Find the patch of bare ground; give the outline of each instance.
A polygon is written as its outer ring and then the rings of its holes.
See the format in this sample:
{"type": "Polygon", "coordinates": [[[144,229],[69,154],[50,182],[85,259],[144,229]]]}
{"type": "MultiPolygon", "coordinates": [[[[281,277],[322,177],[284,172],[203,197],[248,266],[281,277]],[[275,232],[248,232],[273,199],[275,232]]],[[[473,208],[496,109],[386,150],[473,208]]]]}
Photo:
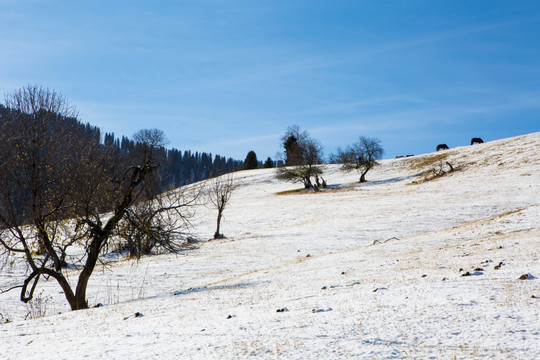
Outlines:
{"type": "Polygon", "coordinates": [[[287,190],[278,192],[275,194],[279,196],[296,195],[306,194],[309,192],[305,189],[291,189],[293,190],[287,190]]]}
{"type": "Polygon", "coordinates": [[[410,182],[408,185],[416,185],[420,184],[441,178],[455,173],[463,170],[463,166],[456,166],[452,165],[449,161],[441,160],[439,162],[435,162],[431,164],[431,169],[420,172],[417,176],[421,179],[410,182]]]}
{"type": "Polygon", "coordinates": [[[439,152],[422,156],[407,158],[403,159],[404,166],[409,169],[413,172],[421,173],[429,170],[432,168],[433,164],[437,163],[441,161],[446,161],[450,155],[450,151],[443,151],[439,152]]]}
{"type": "Polygon", "coordinates": [[[329,186],[326,190],[325,188],[324,192],[333,193],[346,192],[350,191],[354,191],[356,188],[360,183],[358,182],[351,182],[353,183],[349,183],[337,186],[329,186]]]}
{"type": "Polygon", "coordinates": [[[333,193],[345,192],[349,191],[353,191],[358,183],[349,183],[351,184],[328,186],[327,188],[323,189],[316,190],[312,189],[295,189],[282,191],[275,193],[278,196],[297,195],[310,194],[333,193]]]}

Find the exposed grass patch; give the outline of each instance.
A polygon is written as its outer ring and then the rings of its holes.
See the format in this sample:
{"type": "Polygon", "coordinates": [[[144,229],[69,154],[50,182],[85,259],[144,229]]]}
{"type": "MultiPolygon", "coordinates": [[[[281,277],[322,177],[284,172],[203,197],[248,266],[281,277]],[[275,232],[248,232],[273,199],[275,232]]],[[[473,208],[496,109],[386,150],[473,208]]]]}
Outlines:
{"type": "Polygon", "coordinates": [[[432,155],[412,158],[409,158],[407,162],[407,167],[413,171],[417,172],[421,172],[432,169],[433,165],[438,163],[442,161],[446,161],[450,154],[447,149],[446,151],[441,151],[432,155]]]}
{"type": "Polygon", "coordinates": [[[310,189],[306,189],[302,188],[303,189],[295,189],[278,192],[275,194],[279,196],[288,195],[294,195],[311,194],[315,194],[327,192],[335,192],[335,189],[323,189],[315,190],[314,188],[310,189]]]}
{"type": "Polygon", "coordinates": [[[526,209],[524,208],[517,208],[519,209],[507,211],[496,215],[491,218],[491,219],[495,219],[500,218],[513,214],[521,212],[526,209]]]}
{"type": "Polygon", "coordinates": [[[432,163],[431,169],[421,172],[416,176],[422,176],[421,180],[411,182],[410,185],[415,185],[431,181],[451,174],[461,169],[459,168],[455,168],[447,161],[442,160],[437,163],[432,163]]]}
{"type": "Polygon", "coordinates": [[[292,189],[294,190],[289,190],[278,192],[275,194],[279,196],[287,195],[290,195],[305,194],[309,192],[305,189],[292,189]]]}
{"type": "Polygon", "coordinates": [[[358,190],[360,183],[358,182],[351,182],[353,183],[348,183],[338,184],[328,185],[327,188],[321,189],[320,188],[319,192],[324,193],[331,193],[348,192],[358,190]]]}
{"type": "Polygon", "coordinates": [[[320,188],[317,192],[314,188],[310,189],[304,189],[304,188],[288,190],[284,191],[277,192],[274,194],[280,196],[283,195],[296,195],[307,194],[330,193],[334,193],[343,192],[354,191],[360,183],[358,182],[352,182],[352,183],[328,185],[326,188],[320,188]]]}

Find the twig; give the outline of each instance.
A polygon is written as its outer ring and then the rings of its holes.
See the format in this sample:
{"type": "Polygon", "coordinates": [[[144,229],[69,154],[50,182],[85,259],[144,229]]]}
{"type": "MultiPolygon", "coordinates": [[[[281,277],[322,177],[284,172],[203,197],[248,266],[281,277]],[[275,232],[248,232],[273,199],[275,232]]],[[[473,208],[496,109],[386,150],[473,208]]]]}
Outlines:
{"type": "Polygon", "coordinates": [[[387,239],[383,241],[378,240],[374,240],[372,244],[372,245],[381,244],[385,243],[391,240],[400,240],[400,239],[396,237],[392,237],[392,238],[387,239]]]}
{"type": "Polygon", "coordinates": [[[24,286],[22,285],[18,285],[14,286],[6,290],[4,290],[0,289],[0,294],[3,294],[8,292],[17,288],[21,288],[24,286]]]}

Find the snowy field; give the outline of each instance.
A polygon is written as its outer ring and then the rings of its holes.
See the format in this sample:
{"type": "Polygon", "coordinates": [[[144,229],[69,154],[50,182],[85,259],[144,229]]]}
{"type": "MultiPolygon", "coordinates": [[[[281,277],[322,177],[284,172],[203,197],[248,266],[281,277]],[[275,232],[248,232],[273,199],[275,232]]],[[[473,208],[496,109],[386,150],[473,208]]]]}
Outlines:
{"type": "MultiPolygon", "coordinates": [[[[275,181],[273,170],[243,171],[234,175],[239,186],[226,209],[222,229],[227,239],[200,242],[196,247],[176,255],[150,256],[137,261],[120,259],[95,271],[87,290],[90,306],[100,303],[104,306],[83,311],[71,312],[56,282],[42,283],[40,309],[48,311],[45,317],[24,320],[31,309],[19,301],[17,290],[0,296],[0,359],[343,359],[540,359],[540,132],[527,135],[408,158],[385,160],[367,175],[368,183],[358,185],[358,173],[342,174],[337,165],[327,165],[324,176],[330,188],[320,193],[293,192],[299,185],[275,181]],[[435,178],[432,169],[448,161],[456,170],[435,178]],[[519,279],[527,273],[530,279],[519,279]]],[[[215,230],[215,210],[199,207],[194,232],[201,239],[210,239],[215,230]]],[[[0,289],[22,281],[21,268],[0,273],[0,289]]]]}

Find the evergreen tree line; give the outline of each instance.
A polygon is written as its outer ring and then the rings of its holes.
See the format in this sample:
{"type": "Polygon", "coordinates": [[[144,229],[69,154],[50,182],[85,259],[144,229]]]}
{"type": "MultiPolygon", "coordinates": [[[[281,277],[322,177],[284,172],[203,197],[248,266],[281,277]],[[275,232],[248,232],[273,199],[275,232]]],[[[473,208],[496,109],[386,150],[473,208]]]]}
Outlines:
{"type": "MultiPolygon", "coordinates": [[[[159,191],[174,188],[242,169],[244,165],[242,161],[224,157],[217,154],[214,156],[210,153],[186,150],[182,151],[174,148],[170,149],[160,146],[153,150],[156,161],[161,164],[160,173],[159,191]]],[[[90,137],[100,142],[103,146],[113,148],[119,156],[127,161],[140,152],[141,144],[125,136],[116,137],[114,133],[103,133],[98,127],[82,123],[76,118],[57,117],[57,121],[51,123],[52,131],[64,131],[69,128],[73,132],[72,136],[80,138],[86,138],[90,137]]],[[[5,121],[1,120],[12,111],[0,103],[0,125],[2,129],[5,125],[5,121]]]]}
{"type": "MultiPolygon", "coordinates": [[[[165,190],[169,188],[174,188],[239,170],[243,169],[243,162],[238,160],[218,155],[213,156],[212,153],[200,152],[193,152],[189,150],[182,151],[174,148],[170,149],[160,146],[153,150],[156,161],[161,163],[161,191],[165,190]]],[[[115,137],[114,133],[105,133],[103,142],[104,146],[114,146],[127,156],[137,153],[140,144],[125,136],[119,138],[115,137]]]]}

